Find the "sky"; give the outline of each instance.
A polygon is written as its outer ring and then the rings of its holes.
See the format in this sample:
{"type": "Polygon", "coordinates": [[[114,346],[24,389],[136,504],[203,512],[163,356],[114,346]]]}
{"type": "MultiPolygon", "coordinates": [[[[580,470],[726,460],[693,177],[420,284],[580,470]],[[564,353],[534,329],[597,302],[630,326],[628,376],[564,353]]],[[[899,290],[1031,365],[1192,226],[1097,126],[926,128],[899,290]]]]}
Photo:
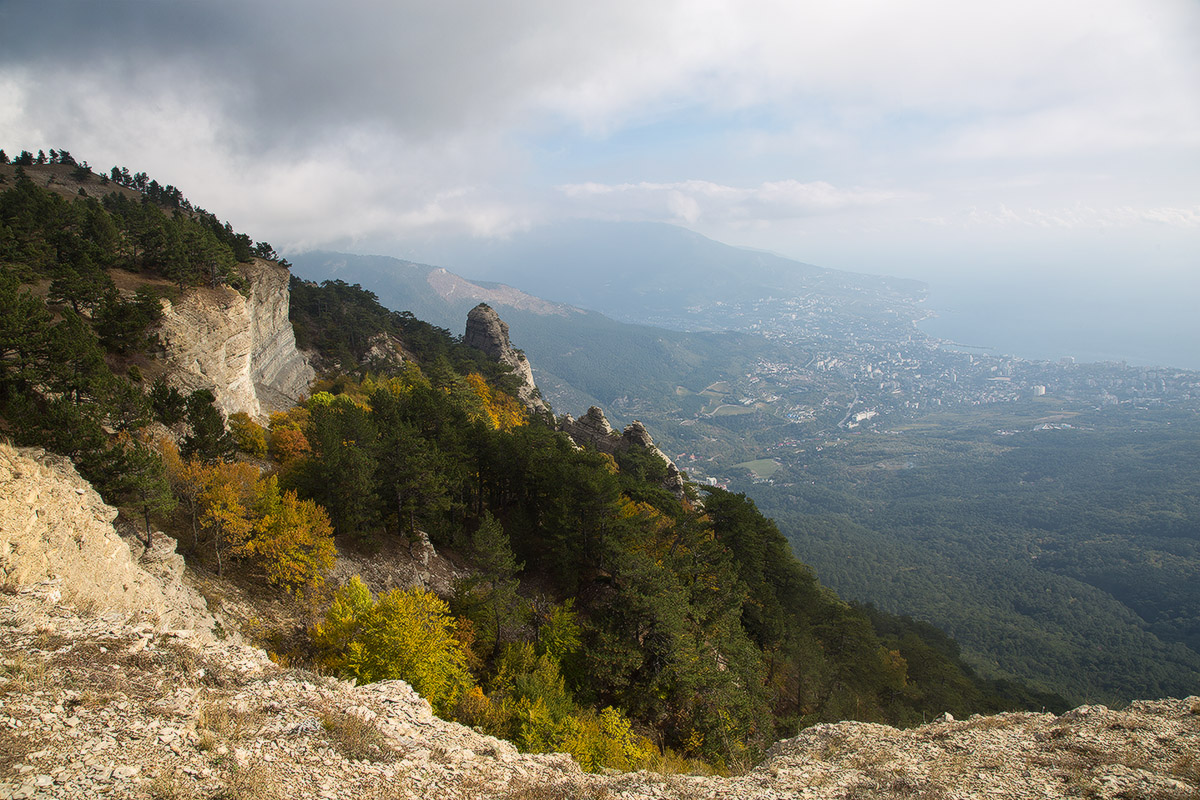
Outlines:
{"type": "Polygon", "coordinates": [[[407,0],[0,0],[0,145],[12,156],[22,149],[64,148],[102,170],[117,164],[180,187],[191,200],[286,253],[321,248],[402,256],[439,237],[501,237],[564,217],[669,222],[732,244],[762,248],[823,266],[906,276],[1072,281],[1099,277],[1169,286],[1200,271],[1200,3],[1195,0],[704,0],[509,1],[407,0]]]}

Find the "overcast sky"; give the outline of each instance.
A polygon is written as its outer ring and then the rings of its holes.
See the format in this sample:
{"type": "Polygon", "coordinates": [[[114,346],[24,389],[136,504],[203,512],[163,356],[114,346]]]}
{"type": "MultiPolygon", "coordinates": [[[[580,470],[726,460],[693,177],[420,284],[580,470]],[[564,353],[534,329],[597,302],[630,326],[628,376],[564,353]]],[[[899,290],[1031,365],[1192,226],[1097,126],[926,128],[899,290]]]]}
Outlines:
{"type": "Polygon", "coordinates": [[[727,242],[765,248],[820,265],[922,277],[941,271],[1015,269],[1077,275],[1093,270],[1136,270],[1148,280],[1195,272],[1200,243],[1200,3],[1195,0],[696,0],[514,1],[394,0],[0,0],[0,145],[10,152],[63,147],[101,169],[120,164],[181,187],[192,200],[283,251],[322,247],[404,255],[432,235],[497,236],[563,216],[672,222],[727,242]]]}

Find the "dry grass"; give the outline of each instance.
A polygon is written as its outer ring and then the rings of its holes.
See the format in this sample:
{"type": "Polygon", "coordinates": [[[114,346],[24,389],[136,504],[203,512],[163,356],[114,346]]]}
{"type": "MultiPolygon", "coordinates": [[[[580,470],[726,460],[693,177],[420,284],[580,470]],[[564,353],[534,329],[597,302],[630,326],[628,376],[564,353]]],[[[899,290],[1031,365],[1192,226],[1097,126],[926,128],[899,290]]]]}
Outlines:
{"type": "Polygon", "coordinates": [[[47,734],[40,732],[31,732],[27,730],[13,730],[3,726],[0,730],[0,776],[9,776],[14,765],[26,761],[27,754],[40,750],[52,742],[51,738],[47,734]]]}
{"type": "Polygon", "coordinates": [[[942,786],[901,774],[892,773],[870,775],[867,779],[849,788],[845,796],[849,800],[894,800],[898,798],[921,798],[925,800],[946,800],[950,797],[942,786]]]}
{"type": "Polygon", "coordinates": [[[320,713],[322,727],[335,750],[348,759],[378,762],[390,762],[397,760],[397,752],[374,722],[368,721],[356,715],[333,709],[328,709],[320,713]]]}
{"type": "Polygon", "coordinates": [[[1189,752],[1180,756],[1170,767],[1170,773],[1175,776],[1195,786],[1200,787],[1200,756],[1189,752]]]}
{"type": "Polygon", "coordinates": [[[226,699],[219,698],[202,703],[197,718],[197,726],[202,735],[207,731],[217,737],[233,741],[250,737],[258,733],[264,722],[264,716],[260,709],[243,709],[236,707],[226,699]]]}
{"type": "Polygon", "coordinates": [[[413,794],[403,782],[403,778],[394,778],[387,780],[381,777],[377,777],[370,780],[363,785],[354,787],[353,796],[359,800],[424,800],[413,794]]]}
{"type": "Polygon", "coordinates": [[[1016,727],[1027,721],[1032,714],[1007,713],[993,715],[972,717],[963,722],[957,730],[1001,730],[1016,727]]]}
{"type": "Polygon", "coordinates": [[[498,800],[603,800],[609,796],[608,790],[602,787],[594,788],[580,782],[566,781],[547,783],[525,779],[512,782],[502,794],[486,794],[471,796],[473,800],[475,796],[481,800],[485,797],[494,798],[498,800]]]}
{"type": "Polygon", "coordinates": [[[48,662],[44,659],[35,656],[17,652],[12,658],[0,663],[0,696],[12,693],[20,694],[30,692],[39,688],[46,682],[48,673],[48,662]]]}
{"type": "Polygon", "coordinates": [[[265,764],[259,763],[247,767],[234,769],[217,792],[209,797],[213,800],[283,800],[283,790],[277,773],[265,764]]]}
{"type": "Polygon", "coordinates": [[[1109,719],[1105,720],[1103,727],[1110,730],[1135,731],[1145,730],[1149,727],[1147,723],[1140,719],[1135,715],[1123,712],[1115,712],[1109,719]]]}
{"type": "Polygon", "coordinates": [[[930,763],[928,769],[930,783],[940,786],[953,786],[962,781],[964,775],[974,767],[972,760],[966,753],[946,754],[930,763]]]}
{"type": "Polygon", "coordinates": [[[71,701],[71,705],[78,705],[90,711],[96,711],[120,701],[124,696],[115,692],[105,691],[99,691],[89,688],[82,691],[74,701],[71,701]]]}
{"type": "Polygon", "coordinates": [[[197,796],[196,792],[188,781],[173,774],[163,773],[154,778],[149,784],[147,788],[149,800],[195,800],[197,796]]]}

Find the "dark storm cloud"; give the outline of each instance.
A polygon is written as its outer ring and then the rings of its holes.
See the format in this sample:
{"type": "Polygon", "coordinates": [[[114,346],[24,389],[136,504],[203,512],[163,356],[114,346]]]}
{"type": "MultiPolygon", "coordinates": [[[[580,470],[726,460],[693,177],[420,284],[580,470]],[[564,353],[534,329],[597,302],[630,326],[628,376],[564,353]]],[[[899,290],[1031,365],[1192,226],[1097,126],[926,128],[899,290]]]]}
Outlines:
{"type": "Polygon", "coordinates": [[[199,2],[168,0],[46,0],[3,5],[0,15],[0,65],[18,66],[45,92],[168,91],[177,84],[204,86],[228,123],[258,131],[273,142],[316,138],[363,125],[378,126],[406,140],[445,136],[465,127],[507,124],[544,90],[551,94],[588,69],[588,54],[603,53],[606,32],[617,34],[623,25],[616,14],[589,28],[589,14],[567,10],[554,3],[379,2],[199,2]],[[572,48],[568,42],[576,35],[589,34],[589,45],[572,48]]]}
{"type": "Polygon", "coordinates": [[[560,0],[291,0],[0,0],[0,145],[12,149],[65,146],[98,164],[126,164],[187,188],[192,197],[262,236],[298,246],[435,231],[496,235],[561,213],[702,222],[707,232],[786,251],[788,240],[835,230],[910,230],[914,219],[936,226],[1108,224],[1110,220],[1164,218],[1195,228],[1195,155],[1200,136],[1200,94],[1195,93],[1200,17],[1194,0],[1012,0],[1002,4],[877,0],[617,0],[579,4],[560,0]]]}

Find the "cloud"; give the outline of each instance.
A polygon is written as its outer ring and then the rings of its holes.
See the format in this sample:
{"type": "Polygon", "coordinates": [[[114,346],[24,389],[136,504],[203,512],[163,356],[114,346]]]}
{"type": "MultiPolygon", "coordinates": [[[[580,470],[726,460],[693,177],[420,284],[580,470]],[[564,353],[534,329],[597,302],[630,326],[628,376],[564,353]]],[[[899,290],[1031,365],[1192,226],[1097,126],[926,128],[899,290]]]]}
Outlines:
{"type": "Polygon", "coordinates": [[[739,224],[769,223],[773,221],[808,217],[892,201],[905,195],[900,193],[874,189],[841,189],[825,182],[804,183],[793,180],[776,181],[749,188],[729,186],[701,180],[668,183],[639,182],[612,185],[596,183],[561,185],[558,190],[574,204],[576,210],[582,209],[593,215],[601,214],[610,219],[669,222],[688,225],[739,224]]]}
{"type": "Polygon", "coordinates": [[[16,0],[5,5],[0,63],[29,65],[62,93],[72,93],[70,77],[94,74],[116,100],[127,88],[168,90],[184,77],[183,90],[202,82],[225,123],[272,133],[273,139],[252,144],[269,148],[363,125],[379,125],[408,142],[456,131],[561,121],[599,131],[691,104],[721,110],[766,105],[781,107],[815,96],[875,114],[911,108],[1030,110],[1081,95],[1102,95],[1117,104],[1144,97],[1146,88],[1196,109],[1194,40],[1198,17],[1185,0],[1068,0],[1051,4],[1026,0],[987,5],[928,0],[899,4],[885,0],[847,0],[838,4],[776,0],[665,0],[584,4],[531,0],[496,3],[349,0],[336,4],[315,0],[215,0],[206,3],[159,0],[16,0]]]}
{"type": "MultiPolygon", "coordinates": [[[[1147,225],[1189,230],[1200,230],[1200,205],[1193,207],[1165,207],[1143,208],[1124,206],[1102,208],[1080,206],[1052,209],[1029,208],[1017,210],[1002,205],[993,209],[971,208],[957,220],[964,227],[982,226],[992,228],[1014,226],[1029,228],[1075,230],[1095,230],[1125,228],[1147,225]]],[[[947,225],[947,220],[939,218],[934,220],[922,220],[930,224],[947,225]]]]}
{"type": "Polygon", "coordinates": [[[1192,0],[1011,0],[1005,3],[868,0],[612,0],[604,3],[345,0],[336,4],[315,0],[8,0],[0,5],[0,146],[64,147],[102,167],[120,163],[184,188],[189,197],[275,244],[375,241],[427,233],[502,234],[563,212],[564,198],[573,214],[766,229],[820,215],[852,231],[854,215],[905,214],[901,200],[919,201],[922,217],[961,220],[964,207],[1053,207],[1100,203],[1082,194],[1046,199],[1046,186],[1067,186],[1057,161],[1119,176],[1104,201],[1128,193],[1130,205],[1147,211],[1191,207],[1200,139],[1200,7],[1192,0]],[[982,190],[1036,162],[1046,181],[991,198],[982,190]]]}

